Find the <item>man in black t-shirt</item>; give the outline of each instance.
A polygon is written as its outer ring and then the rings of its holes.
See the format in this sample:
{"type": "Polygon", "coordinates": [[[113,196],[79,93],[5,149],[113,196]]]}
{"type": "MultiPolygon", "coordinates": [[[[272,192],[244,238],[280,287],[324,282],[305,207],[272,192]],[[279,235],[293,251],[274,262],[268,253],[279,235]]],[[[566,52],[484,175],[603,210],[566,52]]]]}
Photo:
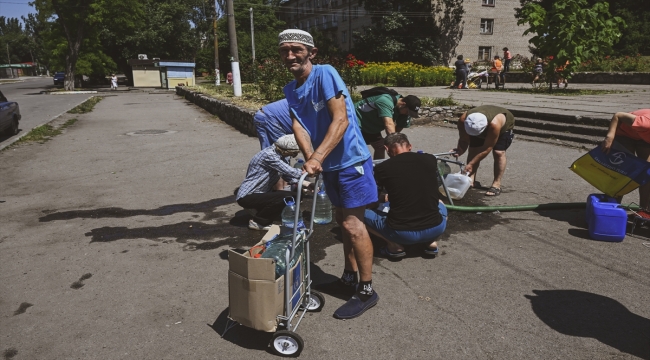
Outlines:
{"type": "Polygon", "coordinates": [[[391,257],[396,258],[405,256],[404,245],[426,243],[425,253],[435,256],[438,252],[438,247],[435,239],[444,232],[447,222],[447,209],[440,200],[437,184],[437,161],[434,155],[411,153],[411,146],[405,134],[395,133],[385,137],[384,144],[390,159],[376,165],[374,173],[377,184],[385,189],[386,193],[380,195],[379,202],[386,202],[390,200],[388,213],[378,210],[366,209],[364,221],[369,232],[385,240],[388,245],[382,249],[382,254],[391,257]]]}

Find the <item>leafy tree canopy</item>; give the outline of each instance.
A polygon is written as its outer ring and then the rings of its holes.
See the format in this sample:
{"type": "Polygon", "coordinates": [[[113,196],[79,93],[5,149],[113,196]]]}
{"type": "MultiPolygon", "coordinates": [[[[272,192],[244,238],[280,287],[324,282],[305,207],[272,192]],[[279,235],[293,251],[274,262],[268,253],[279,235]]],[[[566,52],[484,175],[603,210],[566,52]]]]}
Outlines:
{"type": "Polygon", "coordinates": [[[556,69],[561,77],[569,78],[575,66],[588,59],[608,52],[621,35],[619,29],[624,25],[622,19],[612,16],[608,10],[608,4],[604,2],[597,3],[589,8],[587,0],[566,0],[559,2],[554,2],[548,10],[536,2],[528,2],[520,9],[518,25],[528,24],[529,28],[523,34],[534,34],[530,41],[535,47],[537,52],[540,56],[549,58],[546,72],[549,79],[554,78],[556,69]]]}

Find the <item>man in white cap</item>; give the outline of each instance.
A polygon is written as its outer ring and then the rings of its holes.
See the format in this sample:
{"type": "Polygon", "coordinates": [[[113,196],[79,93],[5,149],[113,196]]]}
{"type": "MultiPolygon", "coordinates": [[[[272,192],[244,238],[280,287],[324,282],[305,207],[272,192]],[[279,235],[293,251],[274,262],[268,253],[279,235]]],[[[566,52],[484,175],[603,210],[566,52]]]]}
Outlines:
{"type": "Polygon", "coordinates": [[[283,88],[288,102],[293,123],[293,129],[299,146],[306,160],[303,169],[310,174],[322,173],[327,194],[336,209],[336,220],[342,230],[345,264],[344,273],[340,279],[320,287],[324,292],[350,294],[351,299],[334,312],[334,317],[341,319],[350,319],[358,316],[377,303],[379,298],[372,285],[373,246],[363,220],[366,206],[377,201],[377,189],[372,170],[372,160],[358,125],[353,104],[347,88],[337,71],[331,65],[313,65],[311,61],[317,53],[312,36],[307,32],[295,29],[288,29],[279,34],[279,53],[282,60],[295,79],[283,88]]]}
{"type": "MultiPolygon", "coordinates": [[[[296,157],[300,150],[293,135],[283,135],[274,144],[260,151],[250,161],[245,179],[237,191],[236,198],[237,203],[244,208],[257,210],[256,214],[249,222],[249,228],[255,230],[269,230],[273,220],[279,216],[285,206],[284,199],[295,195],[292,191],[274,190],[274,186],[281,178],[291,184],[296,184],[302,175],[304,170],[292,168],[288,162],[288,157],[296,157]]],[[[313,189],[313,185],[305,181],[302,185],[313,189]]]]}
{"type": "Polygon", "coordinates": [[[456,151],[456,156],[460,156],[469,148],[465,169],[470,175],[475,188],[480,186],[478,181],[475,181],[476,174],[481,161],[492,151],[494,161],[494,179],[491,186],[485,194],[487,196],[498,196],[501,192],[501,181],[506,168],[506,151],[510,146],[514,137],[513,131],[515,122],[513,114],[505,108],[492,105],[484,105],[469,110],[460,116],[457,126],[459,133],[458,146],[452,151],[456,151]]]}

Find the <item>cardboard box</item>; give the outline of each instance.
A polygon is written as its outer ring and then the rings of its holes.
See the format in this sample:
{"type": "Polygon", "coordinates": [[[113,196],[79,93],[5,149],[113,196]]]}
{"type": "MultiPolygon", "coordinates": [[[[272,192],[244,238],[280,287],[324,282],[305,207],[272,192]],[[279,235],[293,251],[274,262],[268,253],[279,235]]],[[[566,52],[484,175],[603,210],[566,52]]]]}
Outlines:
{"type": "MultiPolygon", "coordinates": [[[[247,250],[243,255],[231,249],[229,253],[229,317],[243,325],[258,330],[269,332],[274,332],[277,328],[277,316],[284,313],[284,275],[275,280],[275,263],[274,259],[256,258],[251,257],[251,253],[247,250]]],[[[302,284],[303,272],[302,255],[290,272],[293,293],[299,287],[303,288],[292,300],[291,308],[296,306],[304,289],[302,284]]],[[[280,232],[280,228],[275,224],[256,246],[262,244],[271,239],[280,232]]],[[[261,248],[254,248],[252,255],[260,252],[261,248]]]]}

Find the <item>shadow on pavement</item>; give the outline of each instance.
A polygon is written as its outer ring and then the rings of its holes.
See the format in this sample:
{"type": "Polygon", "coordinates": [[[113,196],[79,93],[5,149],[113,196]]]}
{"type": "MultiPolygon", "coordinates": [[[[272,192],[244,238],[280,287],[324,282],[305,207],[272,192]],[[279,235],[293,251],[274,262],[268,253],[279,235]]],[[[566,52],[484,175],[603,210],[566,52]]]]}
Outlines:
{"type": "Polygon", "coordinates": [[[188,203],[167,205],[154,209],[128,209],[113,207],[88,210],[78,210],[59,212],[55,210],[45,210],[42,212],[48,214],[38,219],[41,222],[46,222],[58,220],[68,220],[78,218],[124,218],[143,215],[154,216],[164,216],[184,212],[188,212],[203,213],[205,217],[201,220],[208,220],[223,216],[221,212],[214,212],[214,208],[224,205],[230,204],[235,202],[235,196],[231,195],[223,198],[219,198],[197,203],[188,203]]]}
{"type": "Polygon", "coordinates": [[[229,308],[225,308],[219,315],[213,324],[208,324],[218,335],[223,337],[222,339],[230,342],[240,347],[253,350],[269,350],[269,344],[273,333],[269,333],[255,330],[239,324],[232,328],[223,336],[223,335],[228,319],[229,308]]]}
{"type": "Polygon", "coordinates": [[[565,335],[592,338],[597,340],[622,352],[644,359],[650,359],[650,320],[630,312],[627,308],[617,301],[608,297],[592,293],[574,290],[533,290],[535,295],[525,295],[531,302],[532,310],[544,323],[554,330],[565,335]]]}

